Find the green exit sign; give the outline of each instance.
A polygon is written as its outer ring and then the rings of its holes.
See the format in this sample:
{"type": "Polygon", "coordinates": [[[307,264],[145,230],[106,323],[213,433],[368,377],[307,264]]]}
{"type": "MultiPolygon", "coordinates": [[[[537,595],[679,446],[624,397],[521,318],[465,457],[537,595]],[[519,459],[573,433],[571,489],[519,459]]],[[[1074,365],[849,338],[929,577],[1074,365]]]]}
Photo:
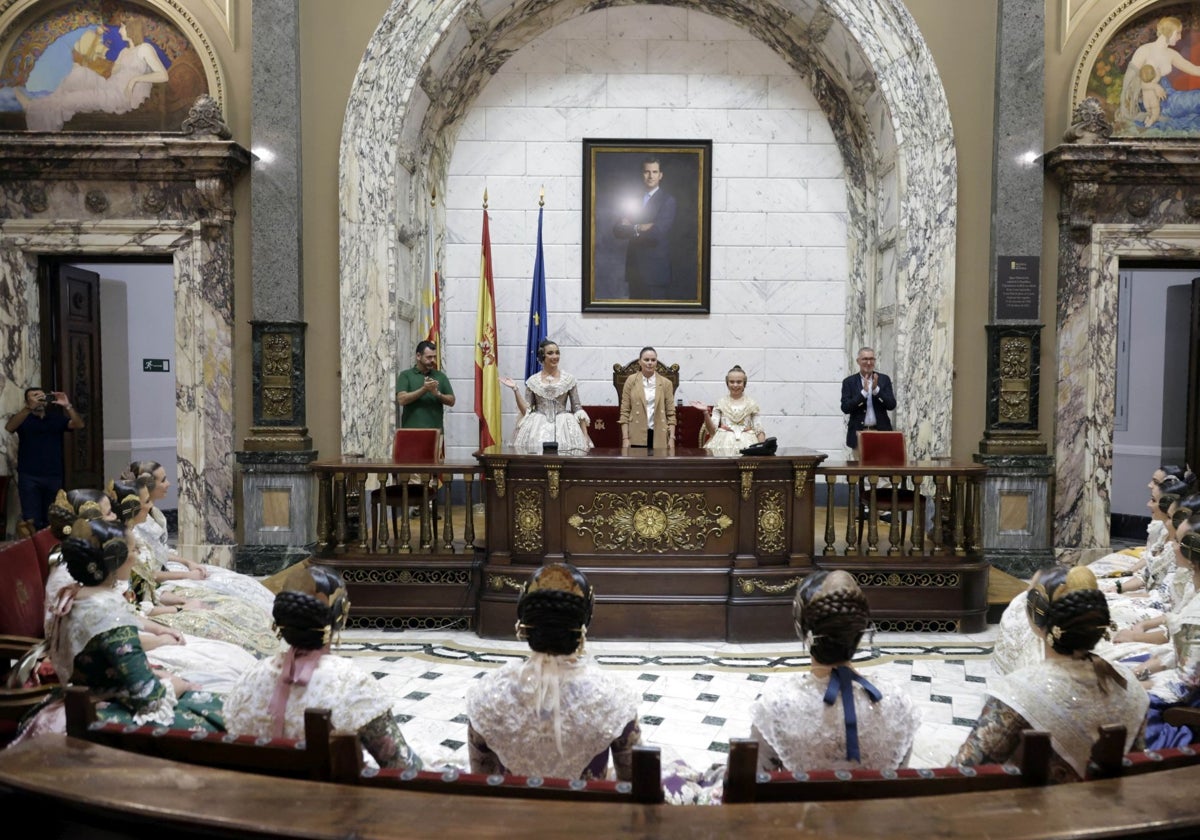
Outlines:
{"type": "Polygon", "coordinates": [[[167,359],[143,359],[143,372],[170,372],[170,361],[167,359]]]}

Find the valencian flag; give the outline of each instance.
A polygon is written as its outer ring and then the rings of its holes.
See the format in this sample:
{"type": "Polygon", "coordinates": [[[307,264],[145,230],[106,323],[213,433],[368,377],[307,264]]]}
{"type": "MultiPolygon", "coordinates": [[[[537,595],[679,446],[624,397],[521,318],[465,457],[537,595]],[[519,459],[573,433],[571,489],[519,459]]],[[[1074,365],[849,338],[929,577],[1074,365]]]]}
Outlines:
{"type": "Polygon", "coordinates": [[[544,198],[544,194],[539,200],[539,208],[537,242],[531,297],[527,341],[525,368],[525,379],[539,372],[540,366],[537,356],[539,343],[547,337],[547,313],[542,229],[544,198]]]}
{"type": "Polygon", "coordinates": [[[474,409],[479,421],[479,445],[481,449],[501,443],[503,438],[501,420],[501,395],[497,359],[498,352],[493,274],[487,208],[487,193],[485,189],[484,194],[480,276],[477,323],[475,343],[475,398],[474,409]]]}
{"type": "Polygon", "coordinates": [[[442,369],[442,351],[440,335],[441,314],[440,281],[434,258],[433,226],[432,221],[436,199],[436,192],[431,197],[430,217],[431,222],[428,228],[431,232],[427,239],[427,267],[431,276],[422,290],[417,329],[419,340],[427,340],[433,343],[436,349],[435,368],[442,369]]]}

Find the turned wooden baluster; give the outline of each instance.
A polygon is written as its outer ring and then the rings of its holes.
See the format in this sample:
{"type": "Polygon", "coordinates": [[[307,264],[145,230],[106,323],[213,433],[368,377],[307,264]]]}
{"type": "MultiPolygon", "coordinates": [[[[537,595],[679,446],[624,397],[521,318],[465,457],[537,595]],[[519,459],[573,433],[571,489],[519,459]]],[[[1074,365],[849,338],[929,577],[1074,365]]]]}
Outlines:
{"type": "Polygon", "coordinates": [[[366,486],[367,472],[354,472],[352,479],[359,501],[359,526],[358,530],[359,540],[358,549],[360,553],[369,553],[368,519],[368,512],[369,500],[366,494],[366,486]]]}
{"type": "Polygon", "coordinates": [[[474,478],[474,473],[464,473],[464,485],[466,511],[464,527],[464,542],[466,551],[472,551],[475,539],[474,506],[473,500],[474,478]]]}
{"type": "Polygon", "coordinates": [[[914,475],[912,479],[913,485],[913,517],[908,554],[912,556],[924,555],[925,529],[925,498],[921,492],[924,481],[923,477],[914,475]]]}
{"type": "Polygon", "coordinates": [[[317,530],[318,544],[321,549],[327,551],[331,548],[332,534],[330,510],[331,498],[331,488],[332,476],[327,473],[320,473],[318,477],[317,496],[317,530]]]}
{"type": "Polygon", "coordinates": [[[333,484],[334,510],[336,544],[334,548],[335,553],[344,553],[346,548],[345,542],[347,530],[346,517],[346,476],[342,472],[334,475],[333,484]]]}
{"type": "Polygon", "coordinates": [[[858,519],[861,514],[860,510],[858,490],[859,476],[847,476],[849,491],[847,506],[846,539],[846,554],[856,554],[858,541],[857,527],[858,519]]]}
{"type": "Polygon", "coordinates": [[[967,545],[964,536],[964,527],[966,515],[966,476],[955,476],[954,499],[954,553],[964,553],[967,545]]]}
{"type": "Polygon", "coordinates": [[[944,512],[943,483],[941,477],[934,477],[934,517],[931,535],[932,542],[931,555],[939,555],[944,553],[944,525],[943,516],[944,512]]]}
{"type": "Polygon", "coordinates": [[[824,556],[835,553],[836,530],[834,520],[834,491],[836,487],[837,476],[830,474],[826,474],[825,479],[827,487],[825,538],[824,556]]]}
{"type": "Polygon", "coordinates": [[[443,523],[443,550],[454,552],[453,502],[453,473],[444,484],[445,502],[442,515],[443,523]]]}
{"type": "Polygon", "coordinates": [[[898,498],[899,489],[905,477],[898,475],[893,475],[891,479],[890,526],[888,535],[889,543],[887,554],[891,556],[900,554],[900,520],[903,515],[898,509],[898,498]]]}
{"type": "Polygon", "coordinates": [[[409,491],[409,474],[394,474],[393,478],[401,489],[400,526],[396,551],[412,553],[413,548],[411,542],[411,530],[409,518],[409,506],[410,502],[409,491]]]}
{"type": "Polygon", "coordinates": [[[863,553],[869,555],[878,553],[878,525],[877,494],[878,476],[869,476],[864,479],[865,485],[869,490],[868,497],[869,513],[867,527],[867,545],[863,553]]]}
{"type": "Polygon", "coordinates": [[[434,524],[432,520],[432,511],[429,503],[431,489],[430,485],[432,477],[432,473],[421,473],[420,477],[422,490],[419,523],[419,543],[422,550],[427,551],[431,548],[434,538],[434,524]]]}

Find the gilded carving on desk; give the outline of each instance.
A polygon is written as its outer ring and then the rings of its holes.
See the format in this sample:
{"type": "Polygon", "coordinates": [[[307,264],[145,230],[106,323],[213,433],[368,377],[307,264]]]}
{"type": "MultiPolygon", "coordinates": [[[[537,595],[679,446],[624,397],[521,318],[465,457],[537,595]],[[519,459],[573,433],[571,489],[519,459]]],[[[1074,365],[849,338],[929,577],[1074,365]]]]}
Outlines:
{"type": "Polygon", "coordinates": [[[794,472],[794,494],[798,499],[803,493],[807,483],[809,471],[808,467],[802,467],[796,466],[794,472]]]}
{"type": "Polygon", "coordinates": [[[751,498],[751,494],[755,469],[757,465],[744,464],[740,466],[741,486],[741,495],[743,500],[747,501],[751,498]]]}
{"type": "Polygon", "coordinates": [[[506,490],[506,472],[504,466],[498,466],[493,468],[492,473],[492,478],[495,484],[497,498],[504,498],[506,490]]]}
{"type": "Polygon", "coordinates": [[[684,493],[633,491],[626,493],[598,492],[588,506],[580,505],[568,519],[568,525],[581,536],[590,536],[597,549],[660,553],[672,550],[700,550],[710,536],[720,537],[734,522],[719,506],[708,507],[703,493],[684,493]]]}
{"type": "Polygon", "coordinates": [[[547,467],[547,482],[548,492],[551,499],[557,499],[559,494],[560,482],[560,465],[555,464],[547,467]]]}
{"type": "Polygon", "coordinates": [[[783,501],[783,492],[776,490],[768,490],[759,494],[756,536],[758,554],[778,554],[786,548],[784,536],[786,523],[783,501]]]}
{"type": "Polygon", "coordinates": [[[543,546],[542,538],[543,528],[542,494],[537,489],[521,489],[516,494],[516,507],[514,519],[515,534],[514,539],[514,548],[521,553],[540,553],[543,546]]]}

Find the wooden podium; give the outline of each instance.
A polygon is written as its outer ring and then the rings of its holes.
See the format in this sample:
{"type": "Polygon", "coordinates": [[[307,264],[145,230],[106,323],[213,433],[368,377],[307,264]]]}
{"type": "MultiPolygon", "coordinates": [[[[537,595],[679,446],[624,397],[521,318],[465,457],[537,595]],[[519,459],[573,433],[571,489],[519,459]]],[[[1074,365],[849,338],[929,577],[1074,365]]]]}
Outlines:
{"type": "Polygon", "coordinates": [[[791,635],[791,603],[795,582],[813,568],[814,470],[827,456],[809,449],[786,449],[770,457],[714,456],[703,450],[594,449],[587,452],[525,453],[503,448],[478,455],[486,479],[487,551],[477,625],[481,637],[510,637],[520,589],[532,570],[546,561],[565,560],[583,569],[596,589],[596,612],[589,633],[596,638],[749,640],[785,639],[791,635]]]}

